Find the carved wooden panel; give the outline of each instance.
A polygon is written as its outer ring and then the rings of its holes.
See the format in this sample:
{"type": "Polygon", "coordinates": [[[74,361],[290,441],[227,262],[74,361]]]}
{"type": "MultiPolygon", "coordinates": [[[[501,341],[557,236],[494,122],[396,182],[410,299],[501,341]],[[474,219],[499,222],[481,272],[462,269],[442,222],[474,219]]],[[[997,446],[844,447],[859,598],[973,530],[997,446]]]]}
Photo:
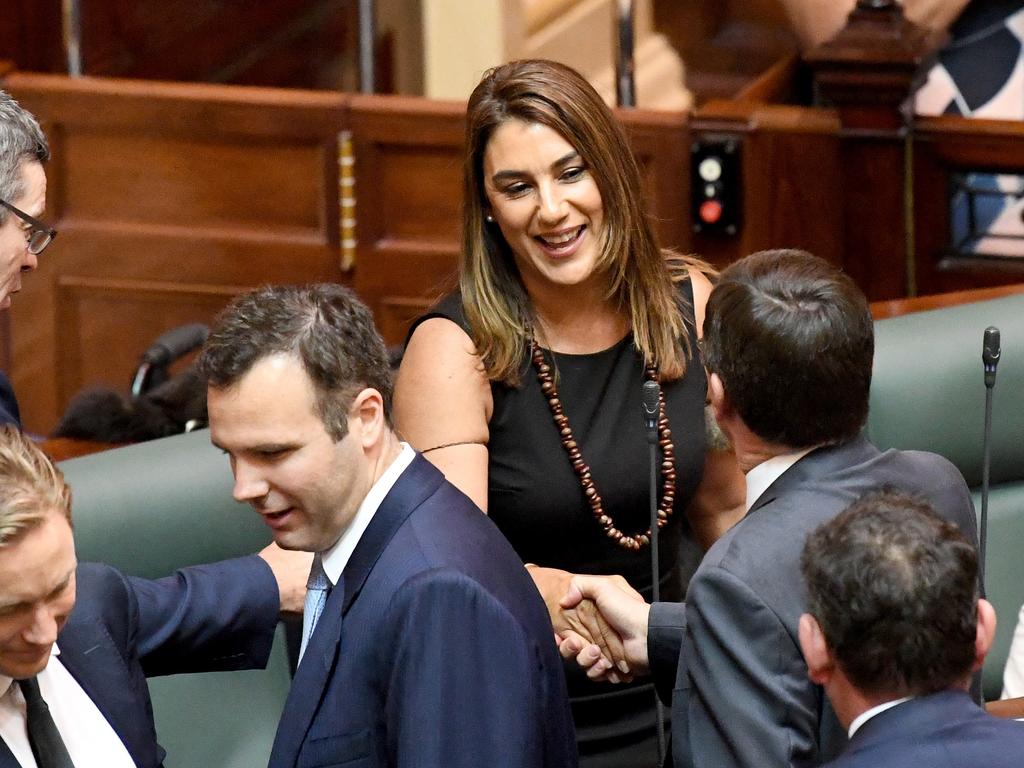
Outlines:
{"type": "Polygon", "coordinates": [[[413,299],[423,306],[442,294],[456,270],[459,251],[462,190],[462,154],[465,105],[452,102],[431,102],[423,99],[355,97],[351,101],[350,122],[356,159],[357,260],[355,284],[357,292],[371,305],[386,341],[392,344],[403,342],[408,322],[417,315],[404,300],[413,299]]]}
{"type": "MultiPolygon", "coordinates": [[[[77,0],[81,10],[81,62],[85,75],[317,88],[354,87],[356,82],[357,34],[357,3],[332,0],[119,0],[77,0]]],[[[62,36],[62,0],[4,0],[0,39],[0,58],[11,58],[22,71],[64,73],[68,71],[62,36]]]]}
{"type": "Polygon", "coordinates": [[[625,128],[641,171],[649,213],[655,226],[655,230],[662,245],[686,252],[691,248],[691,224],[688,204],[690,165],[688,118],[684,113],[637,110],[617,110],[617,115],[625,128]]]}
{"type": "Polygon", "coordinates": [[[263,283],[350,279],[339,270],[337,136],[344,124],[345,96],[327,93],[83,79],[14,74],[5,85],[40,118],[52,142],[47,216],[61,234],[40,261],[39,273],[28,276],[11,316],[12,375],[27,427],[44,432],[52,426],[71,394],[86,384],[101,381],[116,384],[129,381],[138,353],[160,332],[185,320],[207,318],[237,290],[263,283]]]}
{"type": "Polygon", "coordinates": [[[716,102],[697,113],[690,123],[692,140],[731,138],[738,142],[742,176],[741,207],[742,223],[737,236],[703,234],[693,234],[692,247],[694,252],[721,267],[757,250],[786,247],[805,249],[835,263],[848,266],[841,236],[844,193],[842,182],[838,122],[831,111],[796,107],[716,102]]]}
{"type": "Polygon", "coordinates": [[[57,327],[62,329],[60,365],[58,372],[58,398],[64,403],[79,390],[85,381],[90,385],[104,384],[123,391],[127,389],[140,355],[155,338],[168,329],[188,323],[199,322],[209,325],[216,314],[233,296],[246,290],[246,286],[200,285],[184,286],[180,284],[152,281],[61,277],[56,281],[57,327]]]}

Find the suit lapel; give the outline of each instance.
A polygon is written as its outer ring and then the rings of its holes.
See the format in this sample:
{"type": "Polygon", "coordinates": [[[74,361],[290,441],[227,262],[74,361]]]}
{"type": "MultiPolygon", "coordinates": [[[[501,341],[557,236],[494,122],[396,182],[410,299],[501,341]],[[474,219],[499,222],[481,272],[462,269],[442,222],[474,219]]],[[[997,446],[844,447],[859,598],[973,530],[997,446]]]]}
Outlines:
{"type": "Polygon", "coordinates": [[[443,481],[443,475],[418,452],[411,464],[402,474],[384,498],[364,534],[356,546],[343,574],[347,587],[342,614],[346,613],[359,594],[370,572],[389,542],[414,509],[434,493],[443,481]]]}
{"type": "Polygon", "coordinates": [[[358,543],[337,584],[333,588],[304,655],[295,673],[271,754],[270,767],[289,766],[294,764],[322,700],[326,687],[332,676],[341,650],[343,617],[353,605],[375,564],[391,539],[415,508],[436,491],[443,481],[443,475],[418,453],[411,464],[402,474],[381,503],[358,543]]]}
{"type": "Polygon", "coordinates": [[[137,691],[125,661],[105,630],[98,622],[88,621],[75,622],[72,618],[58,637],[59,657],[61,663],[78,683],[113,729],[128,751],[137,766],[151,765],[154,758],[152,742],[155,736],[147,719],[140,717],[143,692],[137,691]]]}

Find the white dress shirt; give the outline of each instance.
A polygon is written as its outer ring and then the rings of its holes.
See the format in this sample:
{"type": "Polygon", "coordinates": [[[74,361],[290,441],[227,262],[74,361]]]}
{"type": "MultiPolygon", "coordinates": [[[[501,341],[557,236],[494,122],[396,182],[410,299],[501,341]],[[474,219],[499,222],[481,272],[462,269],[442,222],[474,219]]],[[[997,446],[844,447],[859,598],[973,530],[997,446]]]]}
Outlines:
{"type": "Polygon", "coordinates": [[[851,740],[855,733],[869,720],[873,717],[904,702],[908,701],[913,697],[904,697],[878,705],[864,712],[851,722],[848,732],[848,736],[851,740]]]}
{"type": "Polygon", "coordinates": [[[762,494],[783,474],[798,461],[819,446],[813,446],[801,450],[775,456],[757,465],[746,474],[746,512],[750,509],[762,494]]]}
{"type": "Polygon", "coordinates": [[[384,498],[411,463],[415,457],[415,452],[408,444],[403,442],[400,454],[381,475],[368,492],[352,520],[339,539],[332,547],[321,554],[324,571],[332,586],[337,583],[354,550],[384,498]]]}
{"type": "MultiPolygon", "coordinates": [[[[54,644],[47,667],[37,675],[40,691],[76,768],[135,768],[134,762],[118,736],[99,710],[79,684],[59,660],[59,648],[54,644]]],[[[29,744],[26,723],[26,705],[19,686],[10,678],[0,674],[0,736],[23,768],[38,768],[29,744]]]]}

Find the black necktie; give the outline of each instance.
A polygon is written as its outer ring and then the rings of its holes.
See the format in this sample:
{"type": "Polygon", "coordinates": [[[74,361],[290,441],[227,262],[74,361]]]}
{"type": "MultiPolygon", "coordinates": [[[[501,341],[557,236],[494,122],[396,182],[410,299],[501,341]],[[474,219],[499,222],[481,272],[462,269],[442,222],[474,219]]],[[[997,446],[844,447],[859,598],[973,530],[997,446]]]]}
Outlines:
{"type": "Polygon", "coordinates": [[[48,706],[41,695],[37,679],[34,677],[18,681],[27,704],[27,728],[31,749],[39,768],[75,768],[50,713],[48,706]]]}

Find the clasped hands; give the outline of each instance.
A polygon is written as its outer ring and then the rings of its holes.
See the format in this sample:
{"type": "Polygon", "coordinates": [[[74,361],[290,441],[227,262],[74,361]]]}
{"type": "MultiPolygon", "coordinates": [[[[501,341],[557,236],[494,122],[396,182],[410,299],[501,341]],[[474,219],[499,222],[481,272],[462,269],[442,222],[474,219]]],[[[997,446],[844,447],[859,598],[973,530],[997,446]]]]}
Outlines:
{"type": "Polygon", "coordinates": [[[530,571],[547,604],[561,655],[567,659],[573,659],[585,670],[589,678],[616,683],[629,681],[648,672],[647,637],[648,618],[650,607],[636,591],[620,576],[575,575],[560,570],[531,566],[530,571]]]}

